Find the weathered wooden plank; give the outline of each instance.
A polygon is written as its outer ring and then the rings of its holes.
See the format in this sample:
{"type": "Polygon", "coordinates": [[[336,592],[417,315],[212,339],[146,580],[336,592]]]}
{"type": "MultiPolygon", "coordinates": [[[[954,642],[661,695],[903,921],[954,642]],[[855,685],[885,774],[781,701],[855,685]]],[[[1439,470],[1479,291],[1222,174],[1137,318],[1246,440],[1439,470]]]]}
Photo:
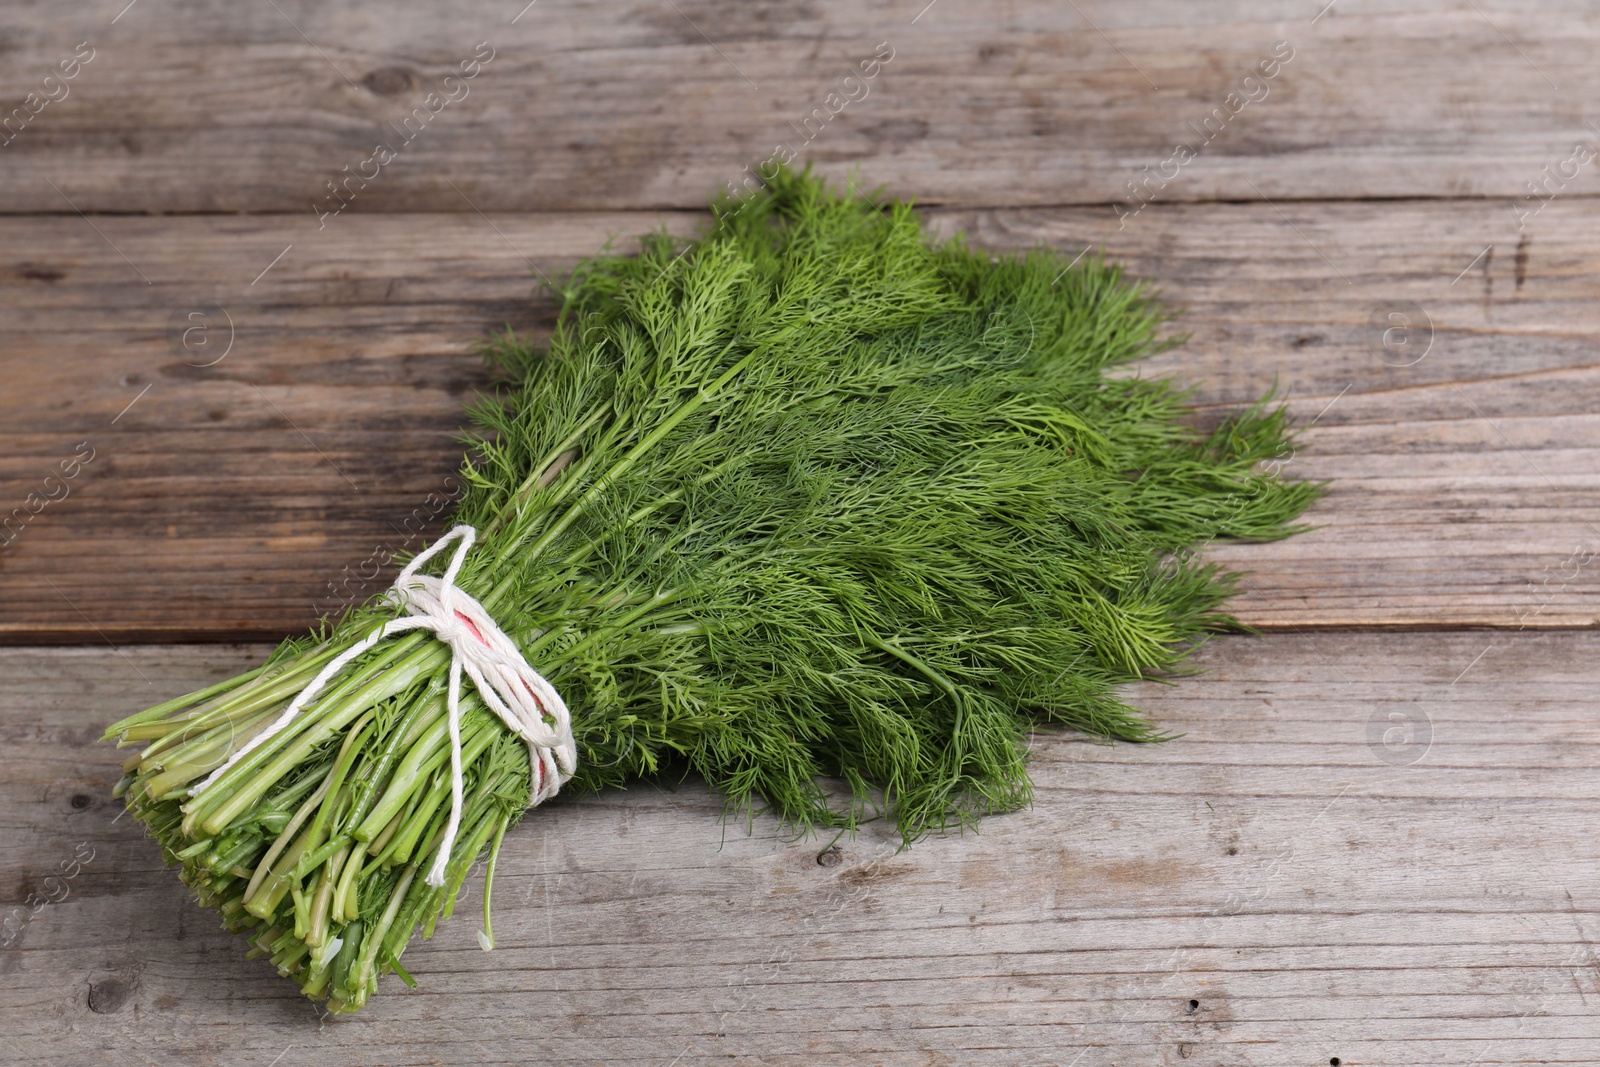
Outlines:
{"type": "Polygon", "coordinates": [[[1589,997],[1600,993],[1592,939],[1600,925],[1591,869],[1600,731],[1591,713],[1598,635],[1574,631],[1537,634],[1288,634],[1219,640],[1200,652],[1206,674],[1130,694],[1182,739],[1162,746],[1102,745],[1053,734],[1036,737],[1034,808],[988,821],[980,834],[925,841],[902,853],[877,829],[840,843],[837,865],[818,865],[826,840],[790,841],[771,823],[719,828],[717,801],[697,786],[560,801],[531,815],[509,836],[495,893],[497,952],[475,949],[472,887],[457,917],[406,956],[420,990],[391,983],[360,1017],[318,1023],[314,1009],[194,906],[144,838],[106,797],[117,755],[94,740],[104,722],[149,701],[245,667],[266,648],[0,649],[0,899],[9,912],[77,853],[91,856],[0,954],[0,1021],[17,1065],[94,1061],[359,1063],[510,1062],[681,1064],[734,1060],[773,1063],[1175,1064],[1588,1062],[1600,1031],[1589,997]]]}
{"type": "Polygon", "coordinates": [[[696,219],[629,215],[499,219],[508,241],[476,215],[342,220],[324,231],[300,219],[100,219],[100,233],[76,217],[8,219],[0,317],[13,375],[0,404],[0,480],[16,537],[0,554],[7,588],[0,631],[72,640],[198,634],[281,635],[380,589],[379,566],[439,528],[460,485],[462,405],[490,383],[471,347],[496,329],[547,330],[553,304],[529,300],[536,279],[519,247],[553,273],[600,249],[607,238],[667,221],[685,231],[696,219]],[[68,481],[57,470],[86,440],[93,457],[68,481]],[[183,557],[178,571],[159,560],[183,557]]]}
{"type": "MultiPolygon", "coordinates": [[[[95,454],[0,552],[0,636],[11,641],[264,638],[302,629],[320,612],[379,590],[393,572],[378,563],[440,526],[459,456],[460,405],[487,382],[470,346],[504,324],[537,333],[548,329],[549,301],[530,302],[530,262],[553,277],[606,242],[662,224],[685,234],[703,223],[697,214],[346,216],[323,228],[298,218],[17,218],[0,221],[0,333],[6,337],[8,380],[0,396],[0,516],[62,487],[45,481],[87,441],[95,454]],[[173,344],[187,311],[211,305],[210,346],[173,344]],[[234,348],[209,367],[225,340],[232,321],[234,348]]],[[[1523,232],[1493,203],[1453,203],[1154,206],[1124,227],[1093,209],[929,213],[935,225],[998,248],[1047,243],[1068,253],[1099,246],[1160,287],[1192,339],[1144,368],[1194,382],[1206,418],[1246,402],[1275,380],[1309,429],[1286,474],[1333,480],[1332,496],[1310,516],[1320,529],[1274,546],[1216,546],[1216,557],[1252,571],[1237,609],[1254,626],[1591,626],[1600,596],[1592,563],[1600,519],[1595,341],[1600,325],[1589,282],[1600,268],[1593,203],[1555,201],[1523,232]],[[1407,349],[1373,344],[1372,315],[1409,302],[1432,324],[1407,349]]]]}
{"type": "Polygon", "coordinates": [[[1198,157],[1166,163],[1158,200],[1431,196],[1521,198],[1550,172],[1565,195],[1594,195],[1594,166],[1568,160],[1575,141],[1593,146],[1600,18],[1581,0],[1527,6],[1500,1],[1419,9],[1391,3],[1248,0],[1223,5],[1154,0],[1137,4],[1024,2],[989,4],[821,0],[799,6],[696,0],[670,4],[348,3],[333,7],[296,0],[244,7],[216,0],[108,6],[65,15],[49,0],[23,0],[0,12],[0,37],[8,42],[0,98],[12,120],[0,157],[1,211],[199,211],[307,212],[384,143],[397,158],[364,165],[370,182],[353,185],[352,211],[492,211],[691,208],[782,145],[840,174],[856,161],[899,194],[962,205],[1108,204],[1187,144],[1198,157]],[[1267,81],[1243,82],[1282,40],[1289,58],[1267,81]],[[844,80],[877,53],[890,57],[866,83],[844,80]],[[478,65],[471,81],[444,82],[462,62],[478,65]]]}

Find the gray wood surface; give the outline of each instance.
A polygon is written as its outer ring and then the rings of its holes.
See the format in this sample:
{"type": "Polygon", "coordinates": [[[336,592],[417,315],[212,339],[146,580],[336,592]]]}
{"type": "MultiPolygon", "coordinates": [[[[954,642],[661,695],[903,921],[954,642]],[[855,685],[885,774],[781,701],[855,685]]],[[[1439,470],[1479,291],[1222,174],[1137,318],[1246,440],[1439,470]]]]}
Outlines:
{"type": "Polygon", "coordinates": [[[1581,0],[1401,4],[1390,0],[1011,0],[388,3],[17,0],[0,11],[0,519],[36,509],[0,555],[0,1061],[17,1064],[419,1064],[1478,1065],[1600,1062],[1600,900],[1595,881],[1600,458],[1595,278],[1600,269],[1600,9],[1581,0]],[[477,951],[475,878],[456,917],[405,957],[421,989],[390,982],[359,1017],[328,1021],[198,908],[109,793],[118,754],[96,740],[108,720],[259,661],[266,644],[161,644],[275,639],[388,584],[387,556],[417,547],[448,515],[462,403],[490,383],[471,348],[492,330],[548,331],[554,307],[534,284],[652,226],[693,233],[706,200],[783,143],[830,175],[917,199],[934,227],[986,246],[1108,255],[1160,289],[1190,340],[1135,371],[1192,381],[1201,424],[1277,385],[1306,430],[1285,474],[1334,481],[1307,534],[1273,546],[1211,546],[1213,556],[1249,572],[1234,610],[1266,635],[1219,639],[1198,654],[1204,673],[1129,694],[1181,740],[1147,748],[1039,735],[1034,808],[901,852],[876,828],[851,841],[792,840],[771,822],[723,826],[717,799],[693,783],[566,799],[533,813],[508,839],[496,892],[498,951],[477,951]],[[397,150],[337,213],[327,185],[364,166],[380,140],[397,150]],[[1243,80],[1282,40],[1294,53],[1270,77],[1243,80]],[[865,83],[845,75],[890,51],[865,83]]]}
{"type": "MultiPolygon", "coordinates": [[[[837,174],[860,162],[869,178],[927,202],[973,205],[1108,203],[1186,140],[1200,152],[1159,195],[1165,201],[1429,196],[1519,198],[1581,138],[1595,144],[1600,15],[1584,0],[1486,1],[1421,7],[1384,0],[972,2],[968,0],[814,0],[801,4],[708,0],[649,3],[558,0],[417,4],[144,0],[85,4],[66,15],[55,0],[23,0],[0,11],[0,37],[8,42],[0,100],[21,102],[83,40],[96,55],[0,152],[1,212],[110,211],[302,212],[383,141],[398,154],[355,199],[350,211],[463,211],[465,197],[486,211],[702,206],[708,193],[787,144],[837,174]],[[1228,97],[1281,40],[1294,55],[1265,85],[1228,97]],[[457,94],[405,144],[396,130],[432,92],[457,94]],[[483,42],[495,51],[465,89],[442,80],[483,42]],[[864,88],[843,81],[883,43],[894,56],[864,88]],[[1228,110],[1209,143],[1194,131],[1220,108],[1228,110]]],[[[1565,195],[1593,195],[1600,186],[1592,164],[1574,174],[1565,195]]]]}
{"type": "Polygon", "coordinates": [[[1158,746],[1104,745],[1042,732],[1034,743],[1035,805],[965,836],[926,840],[901,853],[877,830],[840,843],[835,866],[818,864],[828,840],[791,841],[770,821],[722,827],[716,800],[695,784],[562,801],[531,813],[507,839],[496,883],[496,952],[476,948],[476,877],[455,917],[405,956],[419,990],[391,981],[359,1016],[320,1023],[314,1008],[189,901],[140,829],[103,795],[117,756],[94,740],[104,722],[154,697],[225,675],[258,659],[263,647],[131,647],[121,651],[0,649],[0,884],[30,893],[82,844],[94,855],[0,956],[0,1026],[16,1065],[74,1063],[422,1064],[444,1063],[1099,1064],[1483,1064],[1591,1062],[1600,1041],[1595,805],[1600,798],[1600,728],[1593,714],[1600,635],[1560,634],[1290,634],[1222,639],[1200,653],[1206,672],[1177,686],[1141,685],[1130,695],[1182,740],[1158,746]]]}

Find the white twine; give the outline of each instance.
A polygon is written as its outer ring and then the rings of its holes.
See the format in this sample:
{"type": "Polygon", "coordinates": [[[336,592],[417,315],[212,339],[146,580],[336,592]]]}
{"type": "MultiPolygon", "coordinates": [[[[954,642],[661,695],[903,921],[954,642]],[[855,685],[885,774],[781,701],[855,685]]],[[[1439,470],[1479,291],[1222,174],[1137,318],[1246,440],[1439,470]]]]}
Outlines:
{"type": "Polygon", "coordinates": [[[459,705],[461,672],[466,671],[485,703],[527,744],[531,767],[530,808],[552,798],[575,771],[577,759],[568,708],[553,686],[528,664],[519,650],[477,600],[454,585],[457,573],[477,534],[472,525],[458,525],[407,564],[388,593],[409,615],[392,620],[336,657],[298,694],[276,721],[249,741],[189,793],[198,796],[250,752],[289,725],[344,665],[386,638],[408,630],[427,629],[451,648],[447,718],[451,748],[451,813],[433,865],[426,878],[427,885],[442,886],[449,857],[459,827],[463,797],[459,705]],[[460,542],[442,579],[416,573],[419,567],[455,538],[460,542]]]}

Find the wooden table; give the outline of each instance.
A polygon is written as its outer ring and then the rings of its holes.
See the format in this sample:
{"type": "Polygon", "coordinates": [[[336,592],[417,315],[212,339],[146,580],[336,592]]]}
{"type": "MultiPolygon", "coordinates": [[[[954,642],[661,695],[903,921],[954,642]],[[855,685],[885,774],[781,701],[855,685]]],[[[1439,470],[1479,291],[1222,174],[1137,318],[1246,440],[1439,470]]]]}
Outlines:
{"type": "Polygon", "coordinates": [[[1378,0],[754,2],[342,3],[18,0],[0,12],[0,102],[20,107],[0,129],[0,517],[0,808],[0,1027],[9,1064],[436,1064],[1482,1064],[1600,1061],[1597,848],[1600,549],[1600,200],[1600,12],[1577,0],[1408,6],[1378,0]],[[989,247],[1102,251],[1161,288],[1189,342],[1143,368],[1192,381],[1205,419],[1277,385],[1307,430],[1287,474],[1334,481],[1309,534],[1276,545],[1217,547],[1214,557],[1250,571],[1236,609],[1261,635],[1217,640],[1198,657],[1206,673],[1130,694],[1181,741],[1149,748],[1038,735],[1033,809],[903,851],[877,830],[838,843],[791,839],[769,821],[727,826],[704,788],[640,788],[541,808],[507,841],[496,891],[498,950],[482,954],[464,917],[406,955],[420,990],[391,983],[358,1018],[327,1020],[195,906],[109,794],[118,756],[95,739],[108,720],[254,664],[273,640],[388,583],[374,559],[419,545],[445,521],[463,402],[486,382],[472,346],[496,329],[547,333],[554,306],[533,284],[652,227],[694,233],[706,195],[786,143],[829,175],[920,201],[931,224],[989,247]],[[878,55],[874,78],[845,80],[878,55]]]}

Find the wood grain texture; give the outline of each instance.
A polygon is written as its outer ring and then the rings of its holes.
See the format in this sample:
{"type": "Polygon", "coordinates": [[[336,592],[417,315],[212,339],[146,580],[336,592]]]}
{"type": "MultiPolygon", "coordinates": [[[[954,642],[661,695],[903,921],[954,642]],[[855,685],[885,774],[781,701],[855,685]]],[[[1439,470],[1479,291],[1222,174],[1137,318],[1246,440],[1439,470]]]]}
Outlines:
{"type": "MultiPolygon", "coordinates": [[[[1583,0],[1530,5],[1503,0],[1425,9],[1392,1],[385,4],[145,0],[62,13],[52,0],[13,2],[0,13],[0,101],[13,110],[32,93],[61,95],[44,80],[80,41],[96,50],[64,95],[13,126],[15,138],[0,151],[0,212],[304,212],[435,92],[460,92],[442,80],[480,41],[495,49],[465,97],[442,108],[366,189],[351,211],[490,211],[692,208],[782,143],[837,174],[861,162],[873,181],[925,202],[985,206],[1106,203],[1189,140],[1278,40],[1295,54],[1261,98],[1241,107],[1159,197],[1164,200],[1521,196],[1578,141],[1600,138],[1600,18],[1583,0]],[[827,100],[882,42],[894,56],[858,98],[842,107],[827,100]]],[[[1569,195],[1595,195],[1592,165],[1565,184],[1569,195]]]]}
{"type": "Polygon", "coordinates": [[[980,834],[923,841],[901,853],[877,829],[840,843],[835,866],[818,864],[827,840],[790,841],[770,822],[720,828],[716,799],[696,785],[565,799],[533,813],[508,837],[495,890],[497,952],[475,948],[475,878],[456,917],[405,956],[420,990],[391,981],[359,1017],[327,1021],[192,903],[149,842],[106,796],[118,759],[94,738],[109,718],[253,663],[266,648],[230,646],[0,651],[0,904],[15,909],[78,849],[93,855],[0,953],[0,1018],[11,1064],[207,1062],[388,1065],[445,1063],[1100,1064],[1498,1064],[1590,1062],[1600,1036],[1597,889],[1592,876],[1600,733],[1592,713],[1600,635],[1574,631],[1542,634],[1291,634],[1221,639],[1201,652],[1205,673],[1170,686],[1139,685],[1130,696],[1182,739],[1160,746],[1102,745],[1055,733],[1035,738],[1033,809],[987,821],[980,834]]]}
{"type": "MultiPolygon", "coordinates": [[[[439,528],[460,455],[461,405],[489,383],[470,346],[502,327],[547,332],[552,304],[531,298],[534,268],[556,277],[584,255],[658,225],[686,234],[703,223],[695,213],[584,215],[345,216],[325,226],[297,218],[16,218],[0,221],[0,327],[14,371],[0,399],[0,515],[20,506],[87,439],[96,457],[0,551],[0,637],[10,641],[269,638],[303,629],[321,612],[380,590],[394,571],[377,564],[439,528]],[[211,348],[172,343],[185,310],[212,305],[211,348]],[[207,367],[229,335],[234,347],[207,367]]],[[[1593,626],[1600,608],[1595,552],[1600,546],[1600,385],[1594,352],[1600,325],[1590,282],[1600,268],[1599,205],[1556,200],[1522,232],[1496,204],[1467,202],[1153,206],[1125,226],[1093,208],[928,212],[932,225],[991,247],[1099,248],[1160,288],[1191,340],[1142,367],[1195,384],[1202,419],[1216,419],[1277,383],[1307,431],[1285,474],[1333,481],[1331,496],[1309,516],[1319,529],[1273,546],[1214,546],[1215,557],[1252,572],[1236,605],[1242,619],[1258,627],[1593,626]],[[1410,347],[1377,344],[1372,315],[1406,303],[1419,324],[1410,347]]]]}
{"type": "Polygon", "coordinates": [[[1389,0],[749,2],[340,3],[117,0],[103,6],[19,0],[0,9],[0,536],[0,759],[0,1022],[7,1064],[378,1064],[1173,1065],[1591,1064],[1600,1045],[1600,893],[1592,876],[1599,777],[1600,467],[1600,164],[1580,158],[1600,141],[1600,10],[1579,0],[1414,6],[1389,0]],[[1306,431],[1284,472],[1333,482],[1309,533],[1275,545],[1208,548],[1246,576],[1235,612],[1268,634],[1206,645],[1201,675],[1129,693],[1180,741],[1147,748],[1038,735],[1033,809],[901,852],[878,827],[840,843],[791,839],[769,821],[723,827],[717,799],[693,783],[558,800],[510,834],[496,885],[496,953],[476,949],[476,878],[456,918],[406,956],[420,990],[391,981],[360,1017],[328,1021],[201,911],[108,794],[119,759],[97,736],[110,719],[258,663],[268,644],[128,645],[140,641],[275,639],[388,584],[387,560],[441,529],[460,456],[461,404],[492,384],[471,348],[492,330],[547,334],[554,305],[532,289],[585,256],[654,226],[693,233],[704,201],[782,143],[827,172],[919,200],[934,227],[986,247],[1102,251],[1160,289],[1190,341],[1136,370],[1194,382],[1198,423],[1211,424],[1276,382],[1306,431]],[[1294,57],[1136,212],[1129,185],[1162,168],[1281,40],[1294,57]],[[481,41],[495,50],[460,98],[421,123],[417,110],[481,41]],[[336,216],[328,191],[383,141],[399,150],[336,216]],[[843,78],[882,44],[894,53],[861,93],[843,78]],[[66,83],[45,81],[82,41],[95,53],[66,83]]]}
{"type": "Polygon", "coordinates": [[[441,216],[336,220],[324,230],[301,219],[100,219],[98,232],[76,216],[12,219],[0,247],[0,319],[16,374],[0,402],[0,479],[8,509],[22,506],[27,520],[0,556],[6,586],[0,632],[43,640],[164,639],[213,631],[216,636],[279,636],[381,590],[395,571],[378,565],[398,551],[414,551],[445,522],[463,451],[464,405],[492,384],[471,347],[505,326],[548,333],[554,304],[530,298],[537,281],[521,248],[554,273],[599,250],[608,238],[668,222],[685,231],[696,219],[631,215],[511,218],[441,216]],[[96,452],[59,499],[27,517],[27,495],[51,492],[44,480],[86,440],[96,452]]]}

